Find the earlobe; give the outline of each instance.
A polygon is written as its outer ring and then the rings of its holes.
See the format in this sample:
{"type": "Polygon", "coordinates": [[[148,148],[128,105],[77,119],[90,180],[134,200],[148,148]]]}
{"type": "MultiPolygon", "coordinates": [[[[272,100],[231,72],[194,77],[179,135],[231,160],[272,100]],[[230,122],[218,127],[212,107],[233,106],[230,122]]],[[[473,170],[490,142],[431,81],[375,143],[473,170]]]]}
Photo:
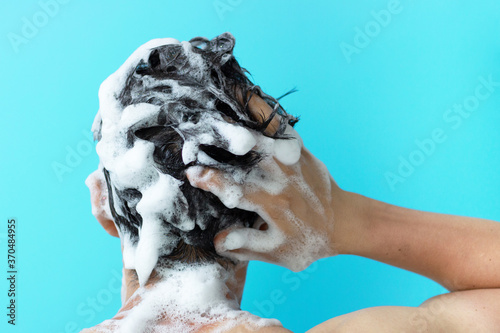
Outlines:
{"type": "Polygon", "coordinates": [[[120,237],[117,229],[109,210],[109,206],[108,193],[106,183],[102,174],[102,170],[98,169],[88,176],[85,183],[88,187],[90,191],[91,197],[92,212],[101,225],[110,235],[116,237],[120,237]]]}

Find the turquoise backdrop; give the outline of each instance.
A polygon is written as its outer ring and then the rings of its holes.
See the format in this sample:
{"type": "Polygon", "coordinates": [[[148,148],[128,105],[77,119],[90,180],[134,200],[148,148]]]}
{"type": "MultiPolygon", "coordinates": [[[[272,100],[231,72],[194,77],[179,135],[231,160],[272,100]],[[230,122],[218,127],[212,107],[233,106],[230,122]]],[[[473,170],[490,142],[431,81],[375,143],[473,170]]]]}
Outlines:
{"type": "MultiPolygon", "coordinates": [[[[101,82],[121,65],[133,50],[151,38],[172,37],[185,41],[195,36],[212,37],[229,30],[236,38],[235,56],[252,73],[253,81],[275,97],[296,86],[300,91],[283,99],[284,108],[302,118],[297,127],[308,148],[325,163],[341,188],[405,207],[500,220],[500,1],[444,0],[267,1],[263,0],[156,1],[26,0],[0,3],[1,110],[0,215],[0,332],[77,332],[114,315],[120,306],[121,253],[119,241],[108,236],[92,217],[85,179],[97,166],[98,160],[89,130],[98,107],[97,91],[101,82]],[[17,325],[7,325],[7,219],[17,220],[17,325]]],[[[258,262],[251,263],[242,308],[267,317],[276,317],[293,332],[302,332],[330,318],[362,308],[381,305],[416,305],[446,290],[424,277],[363,258],[341,256],[319,261],[303,273],[295,274],[285,269],[258,262]]]]}

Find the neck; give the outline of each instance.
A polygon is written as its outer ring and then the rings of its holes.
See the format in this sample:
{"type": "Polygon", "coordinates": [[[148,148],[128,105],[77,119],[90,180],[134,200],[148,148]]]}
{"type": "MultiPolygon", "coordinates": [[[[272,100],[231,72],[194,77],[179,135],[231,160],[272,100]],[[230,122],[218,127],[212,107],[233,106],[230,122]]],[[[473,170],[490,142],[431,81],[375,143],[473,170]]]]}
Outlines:
{"type": "Polygon", "coordinates": [[[155,321],[166,324],[178,320],[179,316],[186,320],[191,321],[184,314],[191,314],[196,321],[205,314],[208,321],[220,317],[219,310],[226,312],[240,310],[241,297],[246,273],[247,263],[239,264],[226,268],[217,263],[189,264],[180,263],[167,267],[156,267],[145,286],[139,286],[137,275],[134,270],[124,269],[123,289],[124,293],[123,305],[114,319],[123,319],[123,327],[132,327],[138,332],[140,327],[135,327],[138,323],[155,321]]]}
{"type": "Polygon", "coordinates": [[[171,275],[175,273],[175,278],[188,278],[197,274],[204,274],[204,281],[193,279],[180,284],[179,291],[179,296],[185,297],[190,292],[188,291],[201,286],[207,282],[220,285],[219,292],[224,292],[225,296],[228,301],[236,301],[239,307],[241,302],[244,284],[245,284],[246,274],[248,264],[244,262],[225,268],[217,263],[189,264],[181,263],[168,267],[158,267],[154,269],[147,283],[142,288],[139,284],[136,270],[123,268],[122,293],[122,306],[130,308],[128,303],[136,303],[136,298],[134,294],[141,294],[148,290],[156,289],[172,281],[171,275]]]}
{"type": "MultiPolygon", "coordinates": [[[[227,287],[231,299],[236,299],[240,305],[246,277],[247,268],[248,264],[245,262],[243,263],[239,263],[228,268],[224,268],[220,265],[216,263],[208,264],[180,264],[169,268],[163,267],[159,267],[154,270],[145,286],[140,287],[136,271],[132,269],[123,268],[122,293],[122,302],[124,306],[130,299],[132,295],[141,288],[146,289],[151,289],[167,280],[169,270],[175,271],[179,271],[183,269],[197,267],[201,268],[210,266],[215,269],[210,272],[219,276],[211,276],[212,279],[217,280],[222,283],[227,287]],[[159,274],[159,272],[163,272],[163,274],[159,274]]],[[[190,289],[190,284],[186,284],[182,286],[185,288],[190,289]]]]}

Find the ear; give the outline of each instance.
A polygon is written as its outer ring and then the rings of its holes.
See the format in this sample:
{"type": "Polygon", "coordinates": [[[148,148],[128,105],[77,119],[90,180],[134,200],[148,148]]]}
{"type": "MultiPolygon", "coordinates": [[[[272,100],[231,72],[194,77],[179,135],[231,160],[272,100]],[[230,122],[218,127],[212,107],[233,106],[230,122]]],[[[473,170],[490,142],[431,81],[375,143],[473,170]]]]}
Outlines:
{"type": "Polygon", "coordinates": [[[92,212],[101,225],[110,235],[115,237],[119,237],[117,229],[110,212],[109,207],[108,193],[106,183],[103,176],[102,172],[99,168],[87,177],[85,183],[88,187],[90,191],[91,197],[92,212]]]}

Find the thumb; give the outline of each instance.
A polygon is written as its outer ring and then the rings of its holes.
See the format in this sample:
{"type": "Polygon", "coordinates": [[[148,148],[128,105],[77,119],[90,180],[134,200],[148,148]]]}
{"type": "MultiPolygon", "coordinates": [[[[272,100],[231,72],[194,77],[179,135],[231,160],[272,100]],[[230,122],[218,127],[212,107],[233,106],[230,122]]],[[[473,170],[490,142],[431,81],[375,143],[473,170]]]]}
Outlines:
{"type": "Polygon", "coordinates": [[[271,251],[281,244],[284,237],[280,232],[275,229],[261,230],[239,226],[226,229],[217,234],[214,240],[216,251],[221,255],[235,258],[239,260],[252,260],[261,259],[263,254],[269,253],[271,251]]]}

